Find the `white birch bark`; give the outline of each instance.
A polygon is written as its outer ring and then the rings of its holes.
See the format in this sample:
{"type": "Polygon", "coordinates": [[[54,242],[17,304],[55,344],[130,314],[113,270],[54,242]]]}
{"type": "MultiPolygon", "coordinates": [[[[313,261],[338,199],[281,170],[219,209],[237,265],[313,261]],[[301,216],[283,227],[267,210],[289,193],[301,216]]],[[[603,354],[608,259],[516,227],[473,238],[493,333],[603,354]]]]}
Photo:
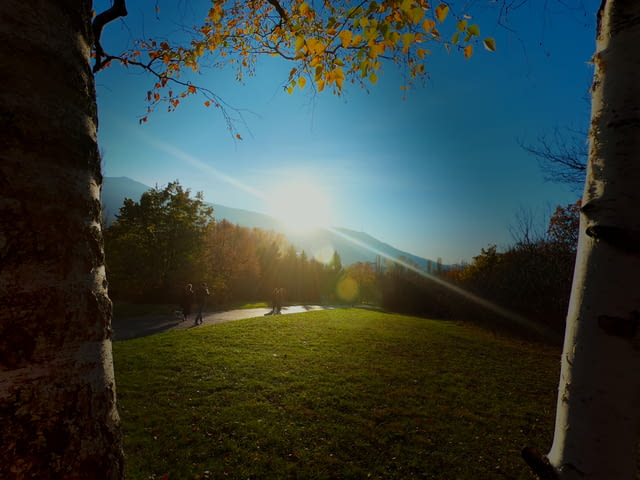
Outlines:
{"type": "Polygon", "coordinates": [[[97,148],[95,91],[89,62],[91,5],[90,0],[0,0],[0,68],[2,83],[0,90],[0,478],[5,479],[47,478],[120,480],[123,475],[123,458],[119,421],[115,405],[115,386],[111,355],[110,302],[107,296],[99,216],[100,161],[97,148]]]}
{"type": "Polygon", "coordinates": [[[640,343],[638,332],[640,313],[640,0],[603,0],[600,8],[594,60],[595,72],[592,95],[589,163],[581,217],[580,236],[565,338],[553,445],[547,456],[549,469],[541,478],[595,480],[635,480],[638,437],[640,422],[640,343]]]}

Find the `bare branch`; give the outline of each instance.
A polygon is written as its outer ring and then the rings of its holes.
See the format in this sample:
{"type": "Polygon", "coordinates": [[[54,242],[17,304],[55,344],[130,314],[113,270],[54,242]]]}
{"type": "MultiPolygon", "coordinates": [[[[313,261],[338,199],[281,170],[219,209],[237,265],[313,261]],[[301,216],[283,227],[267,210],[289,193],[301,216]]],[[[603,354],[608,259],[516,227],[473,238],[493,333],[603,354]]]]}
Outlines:
{"type": "MultiPolygon", "coordinates": [[[[157,71],[153,67],[154,59],[146,63],[117,56],[103,55],[103,66],[107,66],[109,62],[116,61],[121,63],[126,66],[134,66],[142,69],[155,76],[162,83],[168,82],[188,88],[192,87],[210,101],[219,109],[223,116],[228,130],[234,138],[239,138],[238,130],[234,125],[239,122],[246,126],[241,110],[230,105],[208,88],[196,85],[190,82],[180,80],[157,71]],[[237,113],[237,119],[231,116],[230,111],[237,113]]],[[[163,100],[159,100],[151,105],[154,106],[163,100]]],[[[146,117],[142,117],[141,122],[146,121],[146,117]]],[[[172,98],[163,98],[168,102],[172,98]]]]}
{"type": "Polygon", "coordinates": [[[94,39],[95,55],[96,55],[95,62],[93,69],[94,73],[103,68],[106,62],[105,60],[106,55],[101,45],[101,37],[104,26],[114,20],[121,17],[127,16],[126,0],[114,0],[112,7],[96,16],[93,21],[92,26],[94,39]]]}
{"type": "Polygon", "coordinates": [[[544,228],[545,218],[539,211],[534,211],[530,208],[521,206],[514,214],[514,222],[507,227],[515,244],[520,247],[529,247],[534,246],[545,240],[544,228]]]}
{"type": "Polygon", "coordinates": [[[584,182],[588,155],[586,140],[587,136],[586,132],[576,130],[566,129],[568,133],[563,132],[556,128],[551,136],[543,135],[538,137],[537,145],[519,144],[523,149],[536,157],[545,175],[545,180],[569,185],[572,189],[577,191],[581,190],[584,182]]]}

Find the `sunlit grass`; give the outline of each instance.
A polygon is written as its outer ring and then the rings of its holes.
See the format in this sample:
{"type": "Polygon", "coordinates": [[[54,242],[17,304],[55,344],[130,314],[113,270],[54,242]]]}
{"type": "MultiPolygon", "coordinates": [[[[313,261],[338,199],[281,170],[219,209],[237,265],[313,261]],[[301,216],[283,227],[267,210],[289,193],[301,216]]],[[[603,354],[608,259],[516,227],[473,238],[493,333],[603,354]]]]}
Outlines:
{"type": "Polygon", "coordinates": [[[237,309],[243,309],[264,308],[271,308],[270,304],[266,302],[256,302],[254,303],[247,303],[239,305],[236,305],[232,308],[237,309]]]}
{"type": "Polygon", "coordinates": [[[331,310],[231,322],[210,327],[174,332],[114,344],[120,411],[124,426],[128,479],[251,478],[255,479],[408,478],[457,479],[531,478],[518,452],[528,444],[543,449],[551,444],[559,352],[548,347],[497,337],[475,327],[361,310],[331,310]]]}

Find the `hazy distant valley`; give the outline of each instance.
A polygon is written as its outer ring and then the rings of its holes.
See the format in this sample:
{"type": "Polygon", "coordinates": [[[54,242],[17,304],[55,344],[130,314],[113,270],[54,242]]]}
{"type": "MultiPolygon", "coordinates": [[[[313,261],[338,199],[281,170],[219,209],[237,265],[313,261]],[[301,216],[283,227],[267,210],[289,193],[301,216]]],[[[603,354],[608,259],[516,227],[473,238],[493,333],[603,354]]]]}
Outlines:
{"type": "MultiPolygon", "coordinates": [[[[303,233],[288,233],[280,221],[265,214],[230,207],[207,202],[214,207],[214,217],[218,220],[225,219],[231,223],[250,228],[260,228],[266,230],[272,230],[283,233],[289,242],[300,250],[304,250],[309,257],[315,257],[322,261],[334,251],[338,252],[342,260],[343,265],[349,265],[356,262],[375,262],[378,257],[395,259],[403,257],[425,270],[432,261],[400,250],[377,239],[365,233],[337,227],[330,229],[323,228],[303,233]]],[[[102,202],[105,219],[109,225],[115,218],[126,197],[138,201],[142,193],[152,188],[127,177],[105,177],[102,192],[102,202]]]]}

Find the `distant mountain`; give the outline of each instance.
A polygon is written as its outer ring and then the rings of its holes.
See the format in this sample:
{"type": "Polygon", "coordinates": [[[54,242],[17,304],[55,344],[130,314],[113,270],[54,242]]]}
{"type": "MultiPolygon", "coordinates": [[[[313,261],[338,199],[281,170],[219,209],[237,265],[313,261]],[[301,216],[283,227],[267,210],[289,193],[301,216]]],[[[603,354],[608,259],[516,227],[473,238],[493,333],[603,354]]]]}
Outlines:
{"type": "MultiPolygon", "coordinates": [[[[363,232],[358,232],[344,228],[318,229],[304,233],[286,233],[281,223],[276,219],[264,214],[210,203],[214,208],[214,217],[218,220],[225,219],[231,223],[250,228],[260,228],[266,230],[272,230],[285,233],[287,240],[299,250],[305,251],[309,257],[315,257],[321,260],[327,261],[334,250],[338,252],[344,266],[359,262],[376,262],[378,256],[391,259],[403,257],[425,271],[430,260],[405,252],[374,238],[363,232]]],[[[102,201],[104,214],[107,225],[114,221],[125,198],[129,198],[138,201],[142,193],[152,188],[127,177],[105,177],[102,190],[102,201]]]]}
{"type": "Polygon", "coordinates": [[[111,225],[123,204],[125,198],[129,198],[138,201],[143,193],[151,188],[127,177],[104,177],[101,195],[101,200],[103,208],[103,215],[107,225],[111,225]]]}
{"type": "Polygon", "coordinates": [[[398,249],[390,245],[386,244],[364,232],[359,232],[343,228],[336,228],[335,230],[365,246],[375,252],[375,254],[383,256],[384,258],[397,259],[401,257],[405,259],[410,263],[414,264],[423,270],[426,270],[429,263],[433,264],[436,263],[429,260],[398,249]]]}
{"type": "MultiPolygon", "coordinates": [[[[125,198],[129,198],[138,201],[143,193],[149,190],[151,187],[126,177],[105,177],[103,180],[102,195],[103,212],[107,225],[114,221],[125,198]]],[[[267,230],[274,230],[278,231],[282,230],[282,225],[275,219],[267,215],[250,211],[206,202],[214,208],[214,217],[217,219],[225,219],[232,223],[251,228],[259,228],[267,230]]]]}

